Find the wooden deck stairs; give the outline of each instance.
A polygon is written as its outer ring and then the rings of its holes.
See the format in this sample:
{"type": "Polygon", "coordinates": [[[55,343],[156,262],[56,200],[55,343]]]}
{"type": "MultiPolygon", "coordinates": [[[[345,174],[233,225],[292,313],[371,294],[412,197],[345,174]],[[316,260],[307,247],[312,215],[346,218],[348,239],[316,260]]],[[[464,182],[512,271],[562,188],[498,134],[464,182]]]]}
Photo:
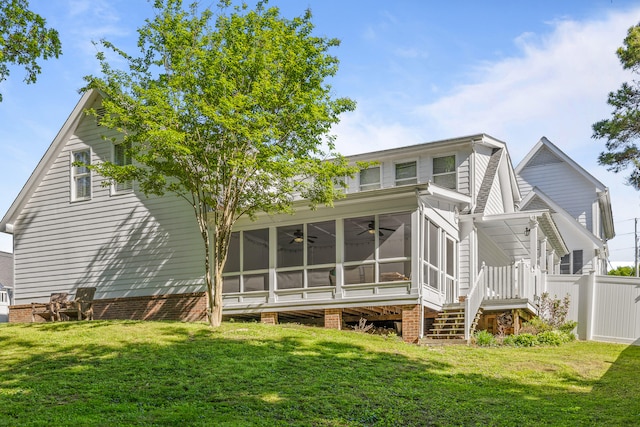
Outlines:
{"type": "MultiPolygon", "coordinates": [[[[431,330],[427,333],[426,338],[430,339],[447,340],[465,340],[465,335],[464,331],[465,325],[465,320],[464,307],[456,307],[452,308],[447,308],[439,312],[438,315],[434,321],[431,330]]],[[[482,313],[482,309],[479,309],[475,316],[471,326],[470,334],[474,333],[482,313]]]]}

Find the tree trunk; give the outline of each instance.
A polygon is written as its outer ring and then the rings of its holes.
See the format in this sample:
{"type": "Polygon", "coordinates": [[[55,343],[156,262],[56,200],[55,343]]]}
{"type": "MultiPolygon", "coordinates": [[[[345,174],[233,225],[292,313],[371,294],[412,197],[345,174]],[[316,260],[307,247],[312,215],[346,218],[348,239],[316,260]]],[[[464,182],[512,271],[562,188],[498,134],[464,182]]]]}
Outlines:
{"type": "MultiPolygon", "coordinates": [[[[210,325],[213,327],[217,327],[221,325],[222,319],[222,269],[217,259],[214,261],[213,290],[213,298],[209,297],[210,299],[210,304],[211,316],[210,325]]],[[[211,295],[211,292],[208,294],[211,295]]]]}

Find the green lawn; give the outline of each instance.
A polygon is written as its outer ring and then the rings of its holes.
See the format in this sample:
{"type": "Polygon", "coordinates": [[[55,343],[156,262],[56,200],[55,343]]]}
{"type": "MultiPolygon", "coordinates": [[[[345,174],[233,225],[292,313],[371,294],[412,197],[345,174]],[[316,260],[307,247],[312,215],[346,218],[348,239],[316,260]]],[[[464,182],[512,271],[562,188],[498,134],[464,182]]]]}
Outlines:
{"type": "Polygon", "coordinates": [[[544,425],[640,425],[640,347],[577,341],[560,347],[516,348],[478,348],[463,346],[425,347],[403,344],[399,339],[292,325],[269,326],[252,323],[226,323],[215,331],[203,324],[170,322],[116,322],[97,321],[47,324],[1,324],[0,329],[0,426],[133,425],[225,425],[392,426],[461,425],[533,426],[544,425]]]}

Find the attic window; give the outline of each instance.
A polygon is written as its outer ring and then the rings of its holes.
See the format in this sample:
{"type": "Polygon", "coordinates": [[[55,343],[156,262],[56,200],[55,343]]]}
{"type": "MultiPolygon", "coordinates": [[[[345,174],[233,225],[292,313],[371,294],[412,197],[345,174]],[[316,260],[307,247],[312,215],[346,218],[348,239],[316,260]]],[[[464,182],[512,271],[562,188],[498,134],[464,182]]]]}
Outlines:
{"type": "Polygon", "coordinates": [[[360,171],[360,190],[363,191],[367,190],[380,189],[380,166],[365,169],[360,171]]]}
{"type": "Polygon", "coordinates": [[[410,162],[398,163],[395,166],[395,184],[396,186],[413,184],[417,184],[417,165],[415,160],[410,162]]]}
{"type": "Polygon", "coordinates": [[[455,155],[449,155],[451,156],[437,157],[433,158],[433,182],[438,185],[445,188],[453,189],[457,189],[457,179],[455,165],[455,155]]]}
{"type": "Polygon", "coordinates": [[[91,153],[90,149],[85,149],[72,152],[71,179],[71,200],[76,201],[89,200],[91,197],[91,172],[88,166],[91,164],[91,153]]]}

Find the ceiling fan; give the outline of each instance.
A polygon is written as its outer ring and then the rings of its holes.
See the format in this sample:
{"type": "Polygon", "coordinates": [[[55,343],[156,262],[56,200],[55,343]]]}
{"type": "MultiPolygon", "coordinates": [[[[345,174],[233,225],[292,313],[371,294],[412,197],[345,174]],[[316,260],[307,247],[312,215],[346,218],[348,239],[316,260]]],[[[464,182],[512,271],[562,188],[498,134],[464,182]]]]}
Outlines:
{"type": "MultiPolygon", "coordinates": [[[[367,229],[357,234],[358,235],[365,234],[363,233],[375,234],[376,230],[375,229],[375,225],[374,221],[369,221],[367,229]]],[[[384,232],[383,234],[382,230],[393,232],[397,230],[383,227],[379,227],[379,236],[384,236],[384,232]]]]}
{"type": "MultiPolygon", "coordinates": [[[[296,243],[300,243],[304,242],[304,233],[299,229],[297,229],[291,236],[293,237],[289,244],[296,243]]],[[[314,243],[316,241],[312,239],[317,239],[317,236],[312,236],[308,235],[306,240],[310,243],[314,243]]]]}

